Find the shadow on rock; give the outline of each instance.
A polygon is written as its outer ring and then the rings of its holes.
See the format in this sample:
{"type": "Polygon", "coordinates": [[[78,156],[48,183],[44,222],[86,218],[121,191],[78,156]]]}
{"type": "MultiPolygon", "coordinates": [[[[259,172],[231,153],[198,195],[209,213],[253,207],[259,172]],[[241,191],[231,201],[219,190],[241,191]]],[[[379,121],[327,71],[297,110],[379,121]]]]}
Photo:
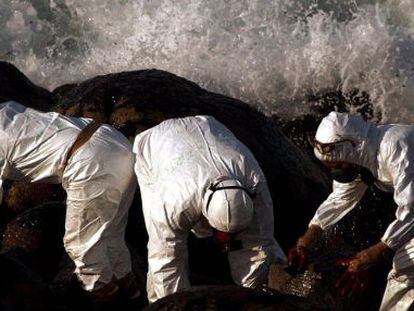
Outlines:
{"type": "Polygon", "coordinates": [[[27,252],[18,248],[14,248],[0,254],[0,310],[15,311],[39,311],[43,310],[47,311],[58,310],[65,310],[60,308],[52,303],[52,296],[46,285],[43,281],[40,276],[35,273],[19,260],[28,257],[27,252]]]}

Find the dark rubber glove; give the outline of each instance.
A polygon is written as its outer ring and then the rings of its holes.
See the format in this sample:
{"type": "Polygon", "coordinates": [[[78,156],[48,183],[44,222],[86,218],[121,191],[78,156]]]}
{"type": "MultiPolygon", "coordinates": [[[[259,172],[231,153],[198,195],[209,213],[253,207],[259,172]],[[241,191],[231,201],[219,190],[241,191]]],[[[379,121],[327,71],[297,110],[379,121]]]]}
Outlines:
{"type": "Polygon", "coordinates": [[[344,259],[338,262],[341,265],[348,268],[345,273],[344,272],[334,285],[337,287],[341,295],[345,297],[350,297],[358,293],[362,293],[367,287],[370,282],[370,276],[369,278],[368,268],[363,269],[357,271],[349,270],[349,265],[351,261],[355,260],[355,256],[350,258],[344,259]]]}
{"type": "Polygon", "coordinates": [[[339,265],[346,267],[347,271],[339,278],[335,285],[335,286],[339,288],[342,296],[350,296],[365,289],[370,281],[369,272],[369,268],[380,261],[385,259],[393,253],[393,252],[387,245],[382,242],[380,242],[356,254],[355,256],[338,261],[339,265]]]}
{"type": "Polygon", "coordinates": [[[302,246],[295,246],[289,251],[288,256],[288,265],[299,270],[305,270],[307,267],[309,256],[309,252],[307,248],[302,246]]]}
{"type": "Polygon", "coordinates": [[[323,230],[319,226],[315,225],[311,225],[303,236],[298,239],[296,246],[291,249],[288,254],[288,264],[292,267],[301,270],[303,270],[307,268],[309,256],[309,249],[319,238],[323,230]]]}

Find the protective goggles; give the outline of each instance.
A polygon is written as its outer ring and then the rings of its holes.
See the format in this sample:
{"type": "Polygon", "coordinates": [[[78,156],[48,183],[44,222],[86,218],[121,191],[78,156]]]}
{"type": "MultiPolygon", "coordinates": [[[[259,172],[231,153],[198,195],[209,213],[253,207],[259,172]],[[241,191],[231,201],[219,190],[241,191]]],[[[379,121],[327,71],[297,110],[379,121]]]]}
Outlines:
{"type": "Polygon", "coordinates": [[[333,150],[339,146],[345,143],[351,143],[353,147],[355,147],[355,143],[353,140],[349,139],[343,139],[335,142],[329,143],[322,143],[318,141],[312,136],[308,136],[308,141],[312,147],[316,149],[320,154],[324,155],[332,153],[333,150]]]}

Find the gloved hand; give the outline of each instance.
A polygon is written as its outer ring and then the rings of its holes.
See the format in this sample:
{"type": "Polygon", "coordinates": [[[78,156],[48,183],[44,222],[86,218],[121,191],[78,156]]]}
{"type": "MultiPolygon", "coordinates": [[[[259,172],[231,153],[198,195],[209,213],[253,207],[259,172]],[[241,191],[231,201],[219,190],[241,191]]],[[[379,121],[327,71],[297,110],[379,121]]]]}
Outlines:
{"type": "MultiPolygon", "coordinates": [[[[370,278],[369,274],[367,270],[351,271],[347,270],[337,281],[334,286],[337,287],[340,292],[341,296],[351,297],[357,293],[362,293],[369,284],[370,282],[370,278]]],[[[354,258],[350,258],[348,259],[342,260],[341,264],[345,266],[354,258]]]]}
{"type": "Polygon", "coordinates": [[[339,261],[339,265],[346,266],[349,272],[355,272],[359,271],[364,270],[377,262],[386,258],[393,252],[385,243],[380,242],[366,249],[361,251],[354,256],[345,260],[339,261]]]}
{"type": "Polygon", "coordinates": [[[377,262],[386,258],[394,252],[383,242],[380,242],[358,253],[355,256],[338,261],[338,264],[347,268],[347,270],[334,285],[340,289],[341,295],[346,296],[344,295],[350,296],[356,293],[364,290],[369,282],[369,276],[368,269],[377,262]]]}
{"type": "Polygon", "coordinates": [[[297,268],[300,270],[306,269],[308,263],[309,253],[309,249],[319,238],[323,231],[319,226],[315,225],[311,225],[303,236],[298,239],[296,246],[291,249],[288,254],[288,262],[289,266],[297,268]]]}
{"type": "Polygon", "coordinates": [[[243,249],[243,245],[241,240],[237,240],[235,234],[220,231],[216,230],[213,230],[215,240],[218,242],[220,249],[223,253],[227,253],[243,249]]]}
{"type": "Polygon", "coordinates": [[[288,254],[288,265],[295,268],[299,270],[303,270],[306,269],[308,261],[309,253],[309,252],[307,248],[302,246],[296,246],[292,248],[291,248],[288,254]]]}

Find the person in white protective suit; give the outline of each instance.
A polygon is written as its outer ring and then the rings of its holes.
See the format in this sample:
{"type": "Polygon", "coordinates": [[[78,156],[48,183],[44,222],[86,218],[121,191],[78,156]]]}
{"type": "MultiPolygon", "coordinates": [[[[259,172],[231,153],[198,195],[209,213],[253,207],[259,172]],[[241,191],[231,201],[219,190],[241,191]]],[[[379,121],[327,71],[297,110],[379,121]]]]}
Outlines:
{"type": "Polygon", "coordinates": [[[133,150],[137,157],[135,167],[141,193],[144,217],[149,236],[148,249],[149,272],[147,282],[148,298],[150,302],[175,292],[189,288],[188,268],[187,238],[191,230],[197,237],[206,237],[215,231],[222,242],[227,242],[233,238],[242,243],[234,250],[228,252],[232,276],[235,282],[246,287],[254,287],[266,282],[270,263],[285,260],[285,255],[274,238],[273,204],[267,185],[265,177],[252,153],[223,125],[211,116],[196,116],[191,117],[167,120],[158,125],[139,134],[135,140],[133,150]]]}
{"type": "Polygon", "coordinates": [[[341,262],[347,269],[347,277],[351,284],[346,288],[352,291],[364,286],[363,278],[360,278],[371,265],[393,255],[393,267],[389,274],[387,285],[381,306],[381,310],[407,310],[414,307],[414,127],[405,125],[375,125],[364,121],[361,117],[344,113],[331,112],[328,116],[323,119],[316,133],[314,152],[317,158],[330,168],[334,179],[333,184],[333,191],[325,201],[321,204],[312,220],[306,233],[298,240],[297,244],[289,253],[290,264],[302,266],[306,264],[307,251],[318,238],[323,230],[337,222],[355,207],[370,184],[375,183],[381,190],[393,192],[395,201],[398,206],[396,213],[396,219],[391,223],[378,243],[341,262]]]}
{"type": "Polygon", "coordinates": [[[54,112],[44,113],[26,107],[16,102],[10,101],[0,103],[0,180],[24,180],[30,182],[38,182],[61,183],[67,194],[67,206],[64,241],[65,250],[76,265],[75,273],[86,291],[91,293],[92,299],[105,300],[123,292],[132,296],[139,293],[131,269],[130,255],[124,239],[128,210],[132,201],[136,186],[136,180],[133,173],[134,157],[131,144],[122,134],[110,126],[97,124],[89,119],[67,117],[54,112]]]}

